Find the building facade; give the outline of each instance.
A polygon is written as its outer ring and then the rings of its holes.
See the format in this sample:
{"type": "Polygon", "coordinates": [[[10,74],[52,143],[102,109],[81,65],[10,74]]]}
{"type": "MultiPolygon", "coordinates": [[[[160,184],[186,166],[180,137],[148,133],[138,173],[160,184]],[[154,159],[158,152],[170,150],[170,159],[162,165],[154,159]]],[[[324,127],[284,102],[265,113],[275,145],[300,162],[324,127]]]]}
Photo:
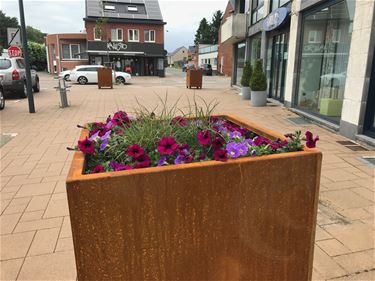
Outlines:
{"type": "Polygon", "coordinates": [[[252,62],[261,58],[268,78],[268,97],[283,103],[287,107],[300,114],[336,131],[349,138],[374,144],[375,132],[375,70],[374,61],[375,39],[375,1],[369,0],[356,1],[350,0],[302,0],[298,1],[282,0],[235,0],[235,14],[246,15],[246,37],[239,41],[234,31],[240,23],[232,22],[232,34],[228,38],[234,42],[234,70],[232,76],[232,84],[239,84],[244,61],[252,62]]]}
{"type": "Polygon", "coordinates": [[[218,41],[219,41],[218,52],[218,73],[219,73],[226,76],[230,76],[232,75],[233,59],[233,44],[230,42],[221,42],[221,30],[222,26],[226,23],[227,20],[230,20],[230,18],[234,11],[233,1],[228,1],[228,3],[223,15],[223,19],[219,30],[218,41]]]}
{"type": "Polygon", "coordinates": [[[168,65],[171,66],[178,66],[182,67],[188,60],[188,49],[185,47],[184,46],[177,48],[175,51],[169,54],[168,55],[168,65]]]}
{"type": "Polygon", "coordinates": [[[98,0],[86,0],[86,17],[84,18],[87,35],[87,51],[90,64],[107,64],[112,65],[115,69],[120,70],[130,67],[133,75],[147,75],[151,76],[160,75],[164,75],[164,59],[165,55],[164,46],[164,23],[159,5],[158,0],[136,1],[125,0],[115,1],[108,1],[102,2],[98,0]]]}
{"type": "Polygon", "coordinates": [[[204,64],[210,64],[212,68],[213,72],[218,70],[218,45],[202,44],[201,43],[198,47],[198,67],[200,67],[204,64]]]}
{"type": "Polygon", "coordinates": [[[49,73],[53,74],[57,74],[61,71],[73,68],[78,65],[88,65],[88,57],[86,52],[87,44],[86,38],[87,34],[85,33],[67,33],[65,34],[49,34],[45,39],[46,50],[47,58],[47,68],[49,73]]]}

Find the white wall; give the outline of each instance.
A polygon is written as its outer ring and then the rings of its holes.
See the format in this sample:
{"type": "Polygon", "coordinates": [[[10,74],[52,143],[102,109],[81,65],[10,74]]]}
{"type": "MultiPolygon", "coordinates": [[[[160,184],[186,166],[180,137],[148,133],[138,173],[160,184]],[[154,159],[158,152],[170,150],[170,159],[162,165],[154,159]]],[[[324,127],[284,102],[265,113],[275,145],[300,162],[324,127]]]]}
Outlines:
{"type": "Polygon", "coordinates": [[[215,63],[215,59],[219,58],[218,57],[218,52],[211,52],[213,53],[199,54],[199,60],[198,65],[200,66],[205,63],[205,62],[202,63],[202,59],[203,61],[206,59],[211,61],[206,63],[211,63],[211,65],[213,70],[217,70],[217,60],[215,63]]]}

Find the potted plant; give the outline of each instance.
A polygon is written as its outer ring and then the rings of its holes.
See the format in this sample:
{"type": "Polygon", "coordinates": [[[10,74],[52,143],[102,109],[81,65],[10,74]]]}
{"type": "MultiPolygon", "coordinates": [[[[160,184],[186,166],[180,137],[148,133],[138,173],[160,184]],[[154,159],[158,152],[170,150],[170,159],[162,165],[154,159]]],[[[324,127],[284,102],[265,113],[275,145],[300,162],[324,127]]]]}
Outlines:
{"type": "Polygon", "coordinates": [[[245,64],[241,80],[241,87],[242,85],[241,91],[241,95],[243,100],[247,100],[250,99],[250,89],[249,85],[252,72],[252,68],[250,63],[248,60],[245,64]]]}
{"type": "Polygon", "coordinates": [[[262,60],[257,60],[255,64],[255,67],[250,80],[251,96],[251,104],[255,107],[266,106],[267,102],[267,79],[265,74],[264,73],[262,64],[262,60]]]}
{"type": "Polygon", "coordinates": [[[67,191],[77,270],[77,280],[296,280],[311,280],[321,161],[321,153],[314,148],[317,139],[308,131],[306,147],[302,144],[300,132],[284,136],[232,115],[212,115],[210,110],[206,111],[196,108],[186,115],[174,117],[177,110],[167,110],[163,107],[160,114],[141,110],[133,118],[121,110],[105,121],[84,125],[67,180],[67,191]]]}

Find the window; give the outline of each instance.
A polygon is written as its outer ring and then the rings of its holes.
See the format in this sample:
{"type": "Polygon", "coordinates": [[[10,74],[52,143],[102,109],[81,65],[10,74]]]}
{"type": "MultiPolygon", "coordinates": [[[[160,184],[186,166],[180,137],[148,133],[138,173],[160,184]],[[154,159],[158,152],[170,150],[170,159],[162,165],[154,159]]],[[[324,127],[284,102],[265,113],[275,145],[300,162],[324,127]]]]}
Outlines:
{"type": "Polygon", "coordinates": [[[0,59],[0,70],[7,69],[11,67],[11,61],[7,59],[0,59]]]}
{"type": "Polygon", "coordinates": [[[123,30],[119,28],[117,29],[111,29],[111,35],[112,41],[123,41],[123,30]]]}
{"type": "Polygon", "coordinates": [[[254,24],[261,20],[264,16],[264,0],[252,0],[252,24],[254,24]]]}
{"type": "Polygon", "coordinates": [[[18,66],[20,69],[24,69],[25,68],[25,64],[23,59],[17,59],[16,61],[18,66]]]}
{"type": "Polygon", "coordinates": [[[271,11],[273,11],[280,7],[281,7],[288,3],[291,0],[272,0],[271,3],[271,11]]]}
{"type": "Polygon", "coordinates": [[[127,12],[138,12],[138,7],[136,6],[128,6],[127,10],[129,11],[127,12]]]}
{"type": "Polygon", "coordinates": [[[115,11],[115,6],[111,5],[104,5],[104,10],[109,11],[115,11]]]}
{"type": "Polygon", "coordinates": [[[296,101],[297,108],[315,115],[334,123],[339,124],[341,117],[347,75],[347,71],[351,42],[353,18],[355,6],[351,0],[345,0],[334,4],[322,6],[314,11],[303,16],[302,21],[302,27],[300,57],[299,66],[297,70],[298,76],[298,83],[296,101]]]}
{"type": "Polygon", "coordinates": [[[80,54],[80,45],[78,44],[62,44],[62,59],[69,60],[74,60],[81,59],[80,54]]]}
{"type": "Polygon", "coordinates": [[[94,40],[101,40],[101,32],[100,28],[98,28],[94,27],[93,32],[94,36],[94,40]]]}
{"type": "Polygon", "coordinates": [[[145,30],[145,42],[155,42],[155,30],[145,30]]]}
{"type": "Polygon", "coordinates": [[[133,42],[139,42],[139,30],[133,29],[129,29],[129,37],[128,41],[133,42]]]}

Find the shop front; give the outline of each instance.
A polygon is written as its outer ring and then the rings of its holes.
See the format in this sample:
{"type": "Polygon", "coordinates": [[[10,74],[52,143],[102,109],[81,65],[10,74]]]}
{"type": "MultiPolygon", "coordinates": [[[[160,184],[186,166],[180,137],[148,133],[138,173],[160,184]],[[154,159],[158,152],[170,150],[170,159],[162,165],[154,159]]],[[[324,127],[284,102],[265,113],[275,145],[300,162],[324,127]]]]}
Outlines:
{"type": "Polygon", "coordinates": [[[118,71],[122,71],[127,72],[135,76],[159,76],[163,77],[165,75],[164,64],[165,53],[163,44],[127,42],[129,43],[117,42],[88,41],[88,52],[90,64],[93,64],[109,66],[118,71]]]}
{"type": "Polygon", "coordinates": [[[355,5],[355,1],[349,0],[343,0],[339,1],[329,1],[324,4],[304,13],[302,17],[301,36],[299,55],[300,60],[298,70],[297,89],[295,103],[297,108],[310,114],[315,115],[332,123],[339,124],[341,118],[344,96],[351,40],[353,29],[353,25],[355,5]]]}
{"type": "Polygon", "coordinates": [[[372,68],[370,81],[370,85],[368,95],[367,106],[365,119],[364,130],[365,128],[364,133],[368,136],[375,138],[375,55],[372,64],[372,68]]]}
{"type": "Polygon", "coordinates": [[[240,86],[242,85],[240,84],[243,72],[245,62],[246,52],[246,43],[244,42],[242,42],[235,45],[235,64],[234,79],[233,84],[240,86]]]}

